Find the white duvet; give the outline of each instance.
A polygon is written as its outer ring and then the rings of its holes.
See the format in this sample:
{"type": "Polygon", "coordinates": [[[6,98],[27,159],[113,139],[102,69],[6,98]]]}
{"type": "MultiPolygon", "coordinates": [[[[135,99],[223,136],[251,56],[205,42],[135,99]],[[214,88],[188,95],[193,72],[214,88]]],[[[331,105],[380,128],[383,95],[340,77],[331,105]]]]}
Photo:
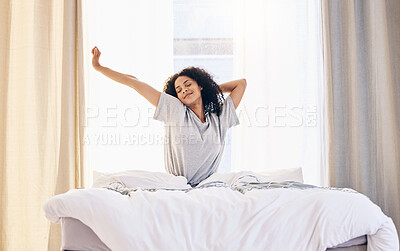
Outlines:
{"type": "MultiPolygon", "coordinates": [[[[380,208],[374,204],[364,195],[347,190],[343,191],[339,190],[312,188],[299,189],[291,187],[287,188],[245,189],[241,192],[233,188],[253,184],[255,180],[238,179],[238,175],[243,177],[247,174],[214,175],[202,183],[204,188],[194,189],[186,188],[179,184],[176,191],[172,188],[170,179],[168,189],[150,190],[135,189],[125,196],[118,192],[103,188],[76,189],[49,199],[44,205],[45,216],[53,222],[59,222],[61,217],[71,217],[79,220],[91,228],[111,250],[252,250],[322,250],[336,246],[359,236],[368,235],[368,250],[399,250],[399,242],[395,227],[391,219],[383,214],[380,208]]],[[[257,181],[264,182],[263,177],[258,177],[257,181]]]]}

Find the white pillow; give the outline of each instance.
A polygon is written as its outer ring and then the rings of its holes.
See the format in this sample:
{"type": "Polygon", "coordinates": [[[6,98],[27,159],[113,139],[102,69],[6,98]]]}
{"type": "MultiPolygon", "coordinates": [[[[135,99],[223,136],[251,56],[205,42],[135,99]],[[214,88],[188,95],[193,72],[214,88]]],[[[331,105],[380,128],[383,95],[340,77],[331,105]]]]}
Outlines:
{"type": "Polygon", "coordinates": [[[257,173],[263,176],[263,181],[271,181],[278,182],[289,181],[293,181],[303,183],[304,181],[303,179],[302,168],[300,167],[296,168],[284,169],[275,169],[261,172],[257,173]]]}
{"type": "Polygon", "coordinates": [[[125,171],[113,173],[104,173],[93,171],[93,183],[92,187],[104,187],[108,186],[111,182],[121,182],[129,188],[137,188],[150,189],[154,188],[177,189],[186,189],[191,187],[187,183],[187,179],[182,176],[176,176],[171,174],[159,172],[152,172],[140,170],[128,170],[130,171],[125,171]]]}

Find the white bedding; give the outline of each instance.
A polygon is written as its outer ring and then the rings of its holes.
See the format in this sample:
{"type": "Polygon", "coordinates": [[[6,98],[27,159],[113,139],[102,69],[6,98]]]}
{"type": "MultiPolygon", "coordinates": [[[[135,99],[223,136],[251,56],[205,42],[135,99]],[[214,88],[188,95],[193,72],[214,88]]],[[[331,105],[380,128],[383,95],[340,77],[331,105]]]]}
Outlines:
{"type": "Polygon", "coordinates": [[[256,188],[254,179],[265,183],[265,177],[247,172],[238,174],[214,175],[200,184],[204,188],[192,189],[182,189],[181,183],[178,190],[168,190],[162,189],[149,191],[136,188],[127,195],[111,190],[103,188],[76,189],[49,199],[44,205],[45,217],[54,222],[59,222],[61,217],[71,217],[79,220],[91,228],[111,250],[291,250],[325,250],[362,235],[368,235],[368,250],[399,250],[399,243],[395,227],[391,219],[383,214],[380,208],[363,195],[349,190],[322,189],[306,187],[302,189],[293,187],[285,188],[274,188],[273,184],[266,189],[256,188]]]}

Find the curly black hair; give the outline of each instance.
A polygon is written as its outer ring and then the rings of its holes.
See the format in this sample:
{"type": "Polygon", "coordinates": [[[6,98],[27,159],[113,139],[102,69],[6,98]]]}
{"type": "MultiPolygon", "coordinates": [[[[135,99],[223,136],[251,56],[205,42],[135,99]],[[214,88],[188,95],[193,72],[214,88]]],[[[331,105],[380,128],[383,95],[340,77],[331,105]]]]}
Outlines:
{"type": "Polygon", "coordinates": [[[213,78],[208,72],[201,68],[197,67],[188,67],[175,74],[168,78],[165,83],[163,90],[166,93],[178,98],[175,88],[175,82],[178,77],[183,76],[189,77],[197,82],[198,85],[203,88],[201,93],[204,109],[205,114],[210,113],[216,113],[218,117],[221,113],[221,108],[224,101],[224,97],[220,88],[213,78]]]}

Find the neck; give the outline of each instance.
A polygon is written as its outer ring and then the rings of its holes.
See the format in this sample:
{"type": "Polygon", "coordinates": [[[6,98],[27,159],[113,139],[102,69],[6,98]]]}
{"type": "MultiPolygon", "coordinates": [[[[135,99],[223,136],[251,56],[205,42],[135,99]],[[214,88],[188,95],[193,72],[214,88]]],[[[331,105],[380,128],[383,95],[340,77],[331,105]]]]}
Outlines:
{"type": "Polygon", "coordinates": [[[205,122],[204,109],[202,102],[202,101],[199,103],[195,104],[191,106],[189,106],[189,107],[203,123],[205,122]]]}

